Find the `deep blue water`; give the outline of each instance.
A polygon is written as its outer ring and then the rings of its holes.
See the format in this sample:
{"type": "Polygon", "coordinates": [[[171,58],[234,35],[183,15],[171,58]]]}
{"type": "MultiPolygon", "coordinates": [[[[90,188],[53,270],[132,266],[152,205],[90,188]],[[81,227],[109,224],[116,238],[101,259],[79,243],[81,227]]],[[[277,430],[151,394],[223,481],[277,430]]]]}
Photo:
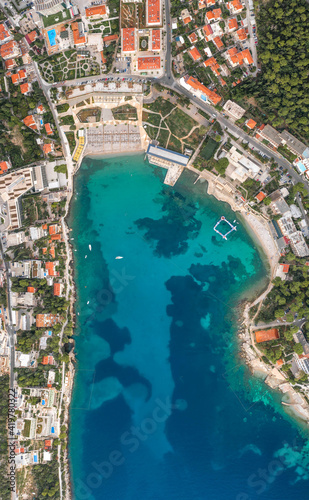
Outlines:
{"type": "Polygon", "coordinates": [[[195,175],[185,172],[174,189],[163,185],[165,171],[151,166],[140,155],[101,160],[85,159],[77,178],[70,219],[73,237],[77,291],[77,326],[76,333],[77,371],[71,408],[70,453],[74,499],[109,500],[295,500],[307,499],[309,488],[309,447],[304,433],[294,420],[283,412],[280,395],[272,391],[258,378],[252,377],[240,358],[236,330],[236,308],[240,300],[251,297],[265,286],[268,269],[255,244],[237,216],[227,206],[206,195],[205,184],[194,184],[195,175]],[[237,232],[231,234],[226,242],[213,232],[213,227],[221,215],[237,222],[237,232]]]}

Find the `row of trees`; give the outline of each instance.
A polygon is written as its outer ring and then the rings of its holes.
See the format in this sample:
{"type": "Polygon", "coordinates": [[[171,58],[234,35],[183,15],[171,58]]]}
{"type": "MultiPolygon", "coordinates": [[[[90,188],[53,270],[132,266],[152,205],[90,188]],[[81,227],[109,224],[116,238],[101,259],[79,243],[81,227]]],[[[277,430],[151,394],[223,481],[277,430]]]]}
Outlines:
{"type": "Polygon", "coordinates": [[[8,375],[2,375],[0,378],[0,491],[0,495],[2,500],[10,500],[11,496],[9,489],[8,474],[8,444],[7,427],[8,405],[8,401],[9,379],[8,375]]]}

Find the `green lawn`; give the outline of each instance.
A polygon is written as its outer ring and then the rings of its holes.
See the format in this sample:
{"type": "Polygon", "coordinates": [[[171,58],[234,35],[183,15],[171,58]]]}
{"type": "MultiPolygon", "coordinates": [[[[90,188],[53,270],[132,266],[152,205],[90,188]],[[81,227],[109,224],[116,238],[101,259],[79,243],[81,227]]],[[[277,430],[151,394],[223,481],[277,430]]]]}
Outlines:
{"type": "Polygon", "coordinates": [[[151,113],[149,113],[143,109],[142,120],[156,126],[159,126],[161,121],[161,116],[157,114],[151,113]]]}
{"type": "Polygon", "coordinates": [[[161,129],[157,139],[159,141],[159,145],[164,148],[166,148],[167,142],[169,135],[169,131],[167,130],[163,130],[161,129]]]}
{"type": "Polygon", "coordinates": [[[175,136],[171,135],[167,148],[177,152],[182,153],[182,145],[181,143],[175,136]]]}
{"type": "Polygon", "coordinates": [[[26,420],[24,421],[25,423],[23,431],[23,435],[24,437],[28,437],[30,436],[31,420],[26,420]]]}
{"type": "Polygon", "coordinates": [[[206,127],[202,126],[198,127],[200,128],[194,130],[190,135],[190,136],[185,139],[185,143],[190,147],[196,149],[199,145],[201,142],[207,131],[206,127]]]}
{"type": "Polygon", "coordinates": [[[218,143],[211,138],[208,138],[204,144],[204,145],[200,153],[203,158],[208,161],[209,160],[212,158],[216,151],[219,146],[219,143],[218,143]]]}
{"type": "Polygon", "coordinates": [[[95,121],[98,122],[100,121],[101,113],[101,108],[87,108],[78,112],[77,116],[80,121],[80,122],[84,123],[88,122],[88,118],[91,117],[95,117],[95,121]]]}
{"type": "Polygon", "coordinates": [[[61,117],[60,118],[60,125],[75,125],[73,116],[69,115],[61,117]]]}
{"type": "Polygon", "coordinates": [[[113,108],[112,111],[115,120],[137,120],[137,109],[129,104],[124,104],[126,105],[118,106],[117,108],[113,108]]]}
{"type": "Polygon", "coordinates": [[[177,107],[165,120],[171,131],[175,135],[181,138],[189,134],[191,130],[198,123],[177,107]]]}
{"type": "Polygon", "coordinates": [[[160,112],[164,118],[169,112],[170,113],[175,106],[173,104],[166,100],[161,97],[158,97],[155,102],[154,102],[150,104],[144,104],[144,108],[149,109],[156,112],[160,112]]]}
{"type": "Polygon", "coordinates": [[[198,112],[198,113],[204,117],[205,118],[209,120],[210,119],[210,115],[209,115],[205,112],[204,111],[199,109],[198,112]]]}
{"type": "Polygon", "coordinates": [[[57,106],[56,107],[56,108],[58,112],[59,113],[63,113],[67,111],[68,111],[69,107],[70,107],[68,103],[64,103],[62,104],[61,104],[57,106]]]}
{"type": "Polygon", "coordinates": [[[65,134],[67,138],[69,143],[70,149],[71,154],[72,154],[75,148],[76,144],[75,139],[74,132],[65,132],[65,134]]]}
{"type": "Polygon", "coordinates": [[[55,14],[53,14],[49,16],[42,16],[44,25],[45,28],[59,23],[62,22],[69,21],[71,18],[70,13],[68,9],[64,9],[66,10],[58,12],[55,14]],[[66,15],[66,17],[63,17],[63,11],[66,15]]]}
{"type": "Polygon", "coordinates": [[[158,128],[150,126],[151,125],[146,125],[145,129],[148,135],[151,139],[156,139],[157,133],[158,132],[158,128]]]}

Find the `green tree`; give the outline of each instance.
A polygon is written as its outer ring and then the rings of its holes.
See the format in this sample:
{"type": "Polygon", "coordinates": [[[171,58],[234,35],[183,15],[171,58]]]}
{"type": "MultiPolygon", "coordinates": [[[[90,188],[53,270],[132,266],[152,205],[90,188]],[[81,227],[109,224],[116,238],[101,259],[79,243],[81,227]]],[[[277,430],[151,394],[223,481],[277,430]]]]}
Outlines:
{"type": "Polygon", "coordinates": [[[299,355],[303,354],[303,348],[301,344],[302,343],[295,343],[294,348],[293,348],[295,353],[299,355]]]}

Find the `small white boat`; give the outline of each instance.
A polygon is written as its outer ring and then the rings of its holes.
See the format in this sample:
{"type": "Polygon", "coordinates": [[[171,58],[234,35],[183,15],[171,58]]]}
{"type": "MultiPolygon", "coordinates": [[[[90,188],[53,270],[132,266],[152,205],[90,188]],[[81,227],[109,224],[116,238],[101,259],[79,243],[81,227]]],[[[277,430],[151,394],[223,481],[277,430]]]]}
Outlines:
{"type": "Polygon", "coordinates": [[[73,238],[71,238],[71,241],[75,239],[73,238]]]}
{"type": "Polygon", "coordinates": [[[87,305],[88,305],[90,301],[87,301],[87,305]]]}
{"type": "Polygon", "coordinates": [[[91,252],[92,248],[91,244],[89,244],[89,245],[89,249],[91,252]]]}
{"type": "Polygon", "coordinates": [[[115,260],[118,260],[123,259],[123,256],[116,256],[115,260]]]}
{"type": "Polygon", "coordinates": [[[75,249],[74,251],[76,252],[78,250],[75,249]]]}
{"type": "Polygon", "coordinates": [[[87,257],[87,255],[85,255],[85,260],[87,257]]]}

